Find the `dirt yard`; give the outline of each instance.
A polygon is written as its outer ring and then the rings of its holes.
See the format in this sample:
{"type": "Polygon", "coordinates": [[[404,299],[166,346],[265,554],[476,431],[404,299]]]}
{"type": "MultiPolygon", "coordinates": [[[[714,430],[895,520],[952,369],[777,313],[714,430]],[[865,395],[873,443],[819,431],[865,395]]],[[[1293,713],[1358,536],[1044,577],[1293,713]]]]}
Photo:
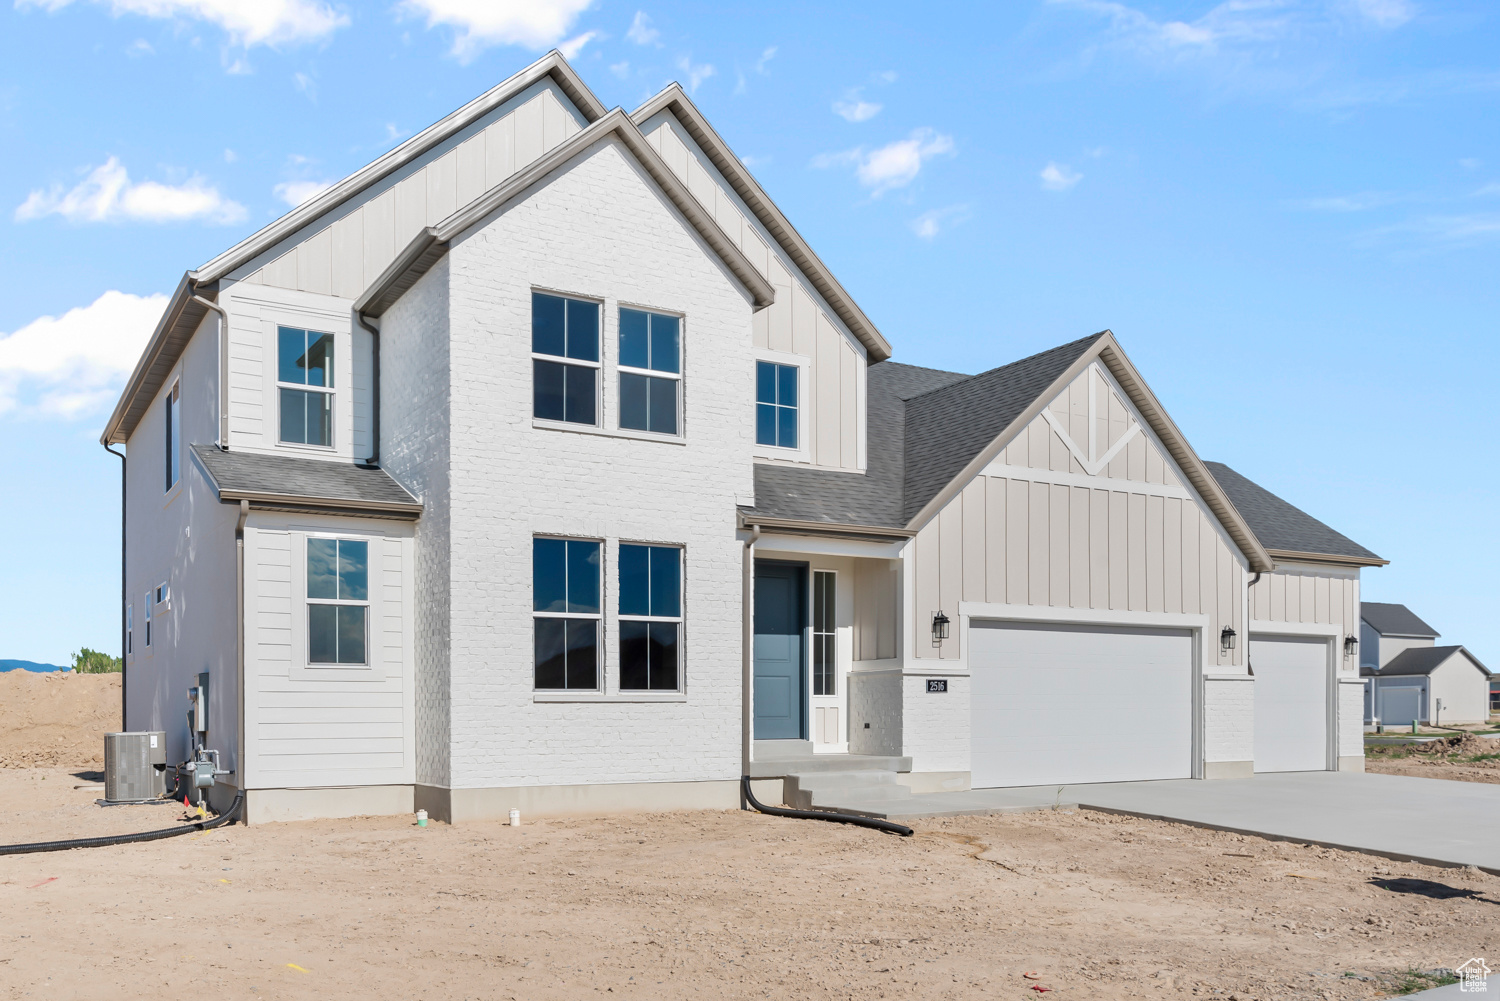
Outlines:
{"type": "Polygon", "coordinates": [[[1391,774],[1488,783],[1500,783],[1500,739],[1463,735],[1456,735],[1425,743],[1398,745],[1366,745],[1366,771],[1391,774]]]}
{"type": "MultiPolygon", "coordinates": [[[[0,998],[163,999],[184,997],[417,999],[730,998],[1039,998],[1365,999],[1432,985],[1436,979],[1410,976],[1500,952],[1500,878],[1102,814],[1051,812],[924,823],[910,840],[845,826],[735,812],[681,813],[539,823],[417,827],[406,817],[232,827],[152,843],[0,858],[0,998]]],[[[88,751],[72,767],[0,768],[0,844],[153,829],[177,824],[181,806],[97,807],[97,752],[88,751]]],[[[45,712],[61,691],[96,694],[96,677],[16,681],[0,695],[0,754],[17,759],[16,707],[31,707],[24,727],[62,747],[90,748],[97,736],[58,739],[45,712]]],[[[79,716],[110,729],[103,703],[79,716]]]]}
{"type": "Polygon", "coordinates": [[[120,729],[121,701],[121,674],[37,673],[17,670],[0,672],[0,768],[75,765],[103,766],[103,734],[120,729]]]}

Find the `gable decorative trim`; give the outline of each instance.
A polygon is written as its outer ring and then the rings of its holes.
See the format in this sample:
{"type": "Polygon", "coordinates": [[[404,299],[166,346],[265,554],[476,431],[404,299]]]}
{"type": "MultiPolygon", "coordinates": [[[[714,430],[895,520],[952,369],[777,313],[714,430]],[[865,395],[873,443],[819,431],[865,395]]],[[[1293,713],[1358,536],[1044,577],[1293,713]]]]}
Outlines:
{"type": "Polygon", "coordinates": [[[1141,430],[1140,424],[1132,418],[1126,430],[1117,441],[1101,455],[1098,451],[1097,432],[1097,397],[1098,369],[1092,366],[1088,369],[1089,387],[1088,399],[1089,403],[1087,452],[1077,444],[1049,406],[1042,411],[1042,416],[1066,446],[1073,457],[1089,476],[1097,476],[1141,430]]]}

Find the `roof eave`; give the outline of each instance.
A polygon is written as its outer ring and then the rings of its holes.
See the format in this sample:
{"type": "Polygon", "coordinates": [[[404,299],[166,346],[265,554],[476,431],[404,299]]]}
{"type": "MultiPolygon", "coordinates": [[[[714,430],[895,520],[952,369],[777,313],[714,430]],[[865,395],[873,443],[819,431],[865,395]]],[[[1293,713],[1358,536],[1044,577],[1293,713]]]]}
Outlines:
{"type": "Polygon", "coordinates": [[[221,278],[371,185],[414,160],[536,82],[550,76],[591,124],[606,115],[606,109],[558,51],[554,50],[333,186],[201,266],[197,273],[204,282],[221,278]]]}
{"type": "Polygon", "coordinates": [[[890,344],[767,194],[678,84],[674,81],[630,115],[632,121],[638,126],[660,111],[669,110],[673,113],[771,235],[810,279],[841,320],[864,346],[872,363],[889,359],[892,353],[890,344]]]}
{"type": "Polygon", "coordinates": [[[136,399],[149,379],[152,370],[182,318],[191,307],[201,311],[193,328],[200,322],[208,310],[192,301],[199,284],[195,273],[186,271],[171,296],[160,320],[128,379],[100,437],[100,441],[105,445],[125,443],[133,432],[141,414],[137,413],[126,425],[136,399]]]}
{"type": "Polygon", "coordinates": [[[1272,548],[1267,548],[1266,552],[1276,561],[1284,560],[1319,563],[1350,567],[1375,567],[1388,565],[1389,561],[1372,555],[1365,557],[1337,554],[1332,554],[1272,548]]]}
{"type": "Polygon", "coordinates": [[[377,501],[312,495],[286,494],[269,491],[260,491],[236,489],[221,489],[217,491],[220,500],[230,502],[247,501],[251,503],[359,510],[383,513],[419,515],[424,511],[421,502],[401,502],[377,501]]]}

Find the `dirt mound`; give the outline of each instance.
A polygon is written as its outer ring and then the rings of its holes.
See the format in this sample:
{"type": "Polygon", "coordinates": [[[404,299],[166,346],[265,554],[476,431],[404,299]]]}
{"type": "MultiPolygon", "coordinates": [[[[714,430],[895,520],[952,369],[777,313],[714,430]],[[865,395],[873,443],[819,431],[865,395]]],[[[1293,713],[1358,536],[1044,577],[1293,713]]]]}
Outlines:
{"type": "Polygon", "coordinates": [[[121,674],[80,675],[69,673],[36,673],[18,670],[0,673],[0,767],[17,768],[72,766],[103,766],[103,734],[120,729],[121,703],[121,674]]]}

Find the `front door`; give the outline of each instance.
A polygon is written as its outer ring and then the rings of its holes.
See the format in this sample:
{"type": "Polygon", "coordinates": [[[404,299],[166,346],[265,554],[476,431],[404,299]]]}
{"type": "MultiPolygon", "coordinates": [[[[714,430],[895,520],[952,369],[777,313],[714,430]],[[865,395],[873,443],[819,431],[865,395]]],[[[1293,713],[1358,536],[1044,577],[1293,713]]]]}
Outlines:
{"type": "Polygon", "coordinates": [[[806,593],[807,570],[805,565],[758,560],[755,565],[753,643],[753,739],[805,739],[804,704],[804,669],[806,593]]]}

